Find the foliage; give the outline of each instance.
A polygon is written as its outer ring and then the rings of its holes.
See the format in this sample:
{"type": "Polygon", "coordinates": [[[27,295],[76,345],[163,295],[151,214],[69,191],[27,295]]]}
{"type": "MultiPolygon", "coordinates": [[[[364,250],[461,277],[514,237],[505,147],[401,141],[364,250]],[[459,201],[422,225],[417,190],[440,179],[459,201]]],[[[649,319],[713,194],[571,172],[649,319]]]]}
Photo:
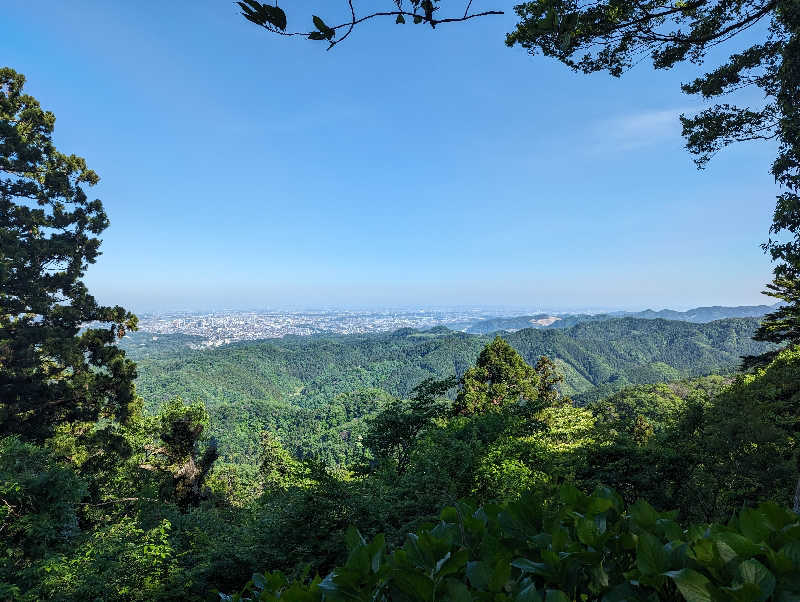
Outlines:
{"type": "Polygon", "coordinates": [[[178,569],[176,551],[171,544],[169,538],[171,527],[169,521],[163,520],[149,529],[143,529],[130,519],[124,518],[107,527],[98,529],[70,554],[52,556],[38,566],[41,577],[40,581],[28,592],[24,599],[37,600],[76,600],[145,601],[168,598],[169,584],[178,569]]]}
{"type": "Polygon", "coordinates": [[[296,460],[287,452],[278,439],[268,432],[264,432],[261,439],[262,455],[260,470],[263,486],[266,491],[284,490],[295,481],[298,468],[296,460]]]}
{"type": "MultiPolygon", "coordinates": [[[[176,395],[205,404],[211,419],[210,434],[218,439],[221,458],[226,462],[252,464],[260,451],[259,433],[266,430],[274,434],[294,457],[316,457],[331,465],[348,466],[364,461],[368,420],[394,399],[410,399],[414,385],[428,378],[442,379],[454,374],[463,375],[492,338],[441,330],[435,333],[408,331],[386,334],[310,337],[242,343],[206,351],[197,351],[168,344],[165,349],[143,350],[137,345],[144,335],[124,338],[123,343],[138,363],[137,388],[152,410],[176,395]]],[[[775,346],[750,340],[758,321],[750,319],[733,319],[701,324],[672,321],[627,318],[582,324],[562,330],[523,330],[503,336],[530,366],[547,356],[565,380],[555,385],[560,393],[583,403],[599,399],[632,384],[659,382],[735,370],[743,354],[759,355],[775,346]]]]}
{"type": "Polygon", "coordinates": [[[530,414],[540,407],[537,403],[539,378],[535,371],[502,337],[498,336],[482,350],[475,365],[467,370],[461,380],[461,387],[454,403],[454,411],[459,414],[466,415],[502,410],[507,405],[531,406],[530,414]]]}
{"type": "Polygon", "coordinates": [[[218,457],[217,445],[214,439],[209,440],[201,454],[200,446],[204,432],[209,424],[209,417],[204,405],[197,403],[186,405],[181,398],[177,397],[164,404],[156,420],[158,427],[157,433],[162,445],[158,447],[149,446],[151,463],[142,465],[143,468],[167,470],[171,475],[171,481],[168,496],[173,499],[183,508],[196,503],[209,495],[205,488],[205,481],[218,457]]]}
{"type": "MultiPolygon", "coordinates": [[[[253,0],[243,0],[235,3],[240,7],[242,16],[249,21],[273,33],[284,36],[298,36],[317,41],[328,41],[328,51],[349,36],[356,25],[377,17],[392,17],[396,24],[406,24],[406,16],[416,24],[424,23],[434,28],[441,23],[463,22],[478,17],[490,15],[502,15],[504,11],[492,10],[470,13],[471,1],[464,4],[463,16],[459,12],[447,17],[440,15],[440,0],[394,0],[386,3],[389,10],[374,12],[363,15],[357,14],[353,0],[348,0],[344,5],[348,13],[346,22],[329,27],[318,15],[313,15],[310,20],[314,28],[309,31],[297,32],[287,31],[288,18],[285,11],[277,5],[273,6],[253,0]]],[[[327,13],[331,8],[327,5],[324,8],[327,13]]]]}
{"type": "Polygon", "coordinates": [[[752,504],[769,498],[784,504],[797,504],[795,486],[800,476],[797,437],[800,426],[800,348],[795,347],[783,351],[767,366],[749,374],[739,376],[733,384],[719,395],[703,417],[704,425],[701,436],[706,457],[707,476],[713,479],[714,499],[719,508],[730,509],[742,504],[752,504]]]}
{"type": "Polygon", "coordinates": [[[577,466],[577,479],[584,487],[602,483],[613,486],[629,503],[642,496],[660,507],[676,506],[684,517],[694,520],[724,520],[744,504],[752,505],[768,500],[791,505],[799,476],[796,443],[800,358],[797,348],[781,351],[768,366],[739,377],[727,387],[717,379],[630,388],[591,406],[598,418],[595,444],[585,449],[585,462],[577,466]]]}
{"type": "Polygon", "coordinates": [[[681,87],[684,92],[719,101],[746,88],[757,88],[764,101],[749,107],[720,102],[692,116],[681,115],[683,133],[699,167],[703,167],[720,150],[737,141],[777,140],[779,151],[770,171],[783,190],[778,196],[769,238],[763,246],[776,262],[774,279],[764,293],[789,303],[767,317],[756,338],[774,342],[800,343],[800,333],[791,325],[797,323],[800,313],[796,292],[800,268],[800,70],[800,7],[795,0],[691,0],[675,3],[664,0],[582,2],[578,0],[534,0],[514,7],[521,21],[507,39],[508,46],[518,44],[532,53],[553,57],[575,70],[587,73],[606,70],[617,77],[640,60],[642,54],[649,54],[656,69],[667,69],[684,60],[701,64],[710,50],[753,28],[764,33],[743,50],[732,52],[724,63],[681,87]]]}
{"type": "Polygon", "coordinates": [[[23,92],[24,77],[7,67],[0,69],[0,435],[15,434],[27,440],[40,442],[52,435],[57,426],[67,423],[90,426],[81,429],[86,433],[97,420],[126,422],[137,414],[138,404],[134,391],[135,366],[113,343],[136,325],[136,317],[120,307],[100,307],[81,280],[87,268],[98,257],[99,235],[109,223],[100,200],[89,200],[85,189],[100,181],[82,158],[57,151],[52,140],[56,116],[42,109],[37,100],[23,92]],[[90,321],[101,325],[80,330],[90,321]]]}
{"type": "Polygon", "coordinates": [[[32,563],[55,551],[66,548],[79,534],[77,506],[86,494],[86,486],[70,468],[58,464],[48,451],[21,441],[16,437],[0,438],[0,533],[2,537],[0,568],[0,597],[5,599],[7,592],[3,592],[3,583],[11,580],[15,573],[27,575],[21,581],[30,579],[29,569],[32,563]]]}
{"type": "Polygon", "coordinates": [[[451,403],[444,395],[457,384],[455,377],[442,380],[426,379],[414,388],[411,400],[393,400],[369,421],[368,431],[364,441],[365,446],[371,451],[374,457],[380,460],[394,462],[398,473],[403,474],[408,467],[411,453],[417,440],[436,419],[444,416],[450,409],[451,403]]]}
{"type": "Polygon", "coordinates": [[[597,488],[592,495],[585,495],[572,487],[564,486],[555,504],[546,505],[535,495],[503,506],[475,507],[465,503],[443,509],[438,523],[409,535],[403,547],[389,553],[381,535],[368,542],[354,528],[348,532],[349,555],[347,561],[323,578],[308,582],[287,580],[282,573],[256,574],[241,594],[222,596],[223,600],[413,600],[519,600],[544,601],[593,599],[614,600],[672,600],[681,598],[691,601],[792,599],[800,594],[800,523],[796,514],[770,502],[741,512],[727,525],[690,525],[683,529],[675,520],[675,513],[658,512],[642,500],[626,508],[617,494],[606,488],[597,488]]]}

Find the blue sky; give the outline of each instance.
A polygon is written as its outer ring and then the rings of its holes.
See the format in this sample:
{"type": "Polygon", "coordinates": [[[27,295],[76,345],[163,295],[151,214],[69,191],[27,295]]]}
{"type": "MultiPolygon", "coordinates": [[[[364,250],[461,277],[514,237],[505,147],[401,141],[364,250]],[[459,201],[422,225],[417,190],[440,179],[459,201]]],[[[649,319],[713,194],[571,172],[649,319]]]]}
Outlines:
{"type": "MultiPolygon", "coordinates": [[[[28,76],[27,90],[57,115],[56,142],[63,151],[83,155],[103,180],[92,192],[104,201],[112,226],[104,233],[103,254],[86,276],[90,288],[102,302],[125,304],[133,309],[292,306],[500,305],[547,309],[675,307],[769,302],[759,293],[770,276],[770,264],[758,246],[767,236],[776,189],[768,170],[774,147],[747,144],[721,153],[704,172],[697,171],[683,146],[677,114],[703,106],[678,88],[696,72],[684,67],[656,73],[645,63],[618,80],[603,74],[579,76],[558,63],[504,46],[504,34],[514,26],[513,14],[431,29],[376,21],[358,28],[349,40],[330,52],[307,40],[274,38],[239,17],[232,1],[154,2],[51,1],[5,0],[0,28],[1,61],[28,76]]],[[[290,23],[309,15],[311,2],[291,1],[290,23]]],[[[511,7],[511,2],[474,1],[477,8],[511,7]]],[[[335,11],[321,15],[335,23],[335,11]]]]}

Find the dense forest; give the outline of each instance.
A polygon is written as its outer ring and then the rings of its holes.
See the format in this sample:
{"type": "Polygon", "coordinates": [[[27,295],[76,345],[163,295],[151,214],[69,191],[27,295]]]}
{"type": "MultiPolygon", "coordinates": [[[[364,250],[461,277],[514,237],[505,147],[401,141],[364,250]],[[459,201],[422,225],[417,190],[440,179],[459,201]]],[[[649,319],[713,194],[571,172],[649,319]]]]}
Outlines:
{"type": "MultiPolygon", "coordinates": [[[[707,51],[763,22],[766,35],[682,88],[711,101],[747,86],[761,92],[760,105],[740,107],[723,102],[681,120],[688,147],[702,167],[725,146],[743,140],[773,140],[777,147],[772,173],[780,190],[765,250],[776,263],[766,292],[781,302],[764,315],[698,323],[645,316],[578,321],[567,328],[524,329],[497,337],[440,329],[363,336],[322,336],[236,344],[210,351],[190,350],[191,337],[136,334],[138,319],[123,307],[98,304],[84,283],[85,270],[100,257],[101,235],[110,224],[101,201],[88,195],[100,178],[80,156],[62,153],[54,144],[55,116],[24,90],[25,76],[7,67],[0,74],[0,600],[216,600],[581,601],[784,601],[800,599],[800,109],[800,6],[796,1],[533,1],[515,6],[518,22],[505,42],[587,74],[604,70],[617,77],[648,56],[656,70],[703,62],[707,51]]],[[[388,18],[398,25],[448,26],[504,11],[475,11],[472,1],[448,14],[451,4],[430,0],[385,2],[386,10],[362,15],[348,0],[347,20],[333,24],[314,14],[300,30],[281,6],[245,0],[236,3],[246,21],[268,33],[305,39],[331,50],[364,23],[388,18]]]]}
{"type": "MultiPolygon", "coordinates": [[[[427,378],[441,379],[462,375],[492,338],[458,333],[440,327],[426,331],[403,330],[387,334],[372,335],[297,337],[231,345],[212,350],[193,350],[186,346],[194,339],[179,335],[153,337],[143,332],[129,334],[119,344],[138,365],[137,390],[152,411],[175,396],[204,403],[212,419],[212,433],[218,440],[222,460],[244,464],[257,455],[260,431],[269,429],[282,439],[295,457],[316,457],[330,464],[345,464],[363,453],[362,442],[364,419],[378,411],[383,403],[392,398],[407,398],[416,384],[427,378]]],[[[663,382],[713,374],[730,374],[740,366],[741,356],[761,354],[774,348],[769,344],[756,342],[751,338],[759,322],[754,319],[732,319],[700,324],[629,318],[579,324],[569,329],[546,332],[528,329],[504,336],[531,366],[543,355],[552,358],[564,379],[557,388],[581,405],[613,393],[627,385],[663,382]]]]}

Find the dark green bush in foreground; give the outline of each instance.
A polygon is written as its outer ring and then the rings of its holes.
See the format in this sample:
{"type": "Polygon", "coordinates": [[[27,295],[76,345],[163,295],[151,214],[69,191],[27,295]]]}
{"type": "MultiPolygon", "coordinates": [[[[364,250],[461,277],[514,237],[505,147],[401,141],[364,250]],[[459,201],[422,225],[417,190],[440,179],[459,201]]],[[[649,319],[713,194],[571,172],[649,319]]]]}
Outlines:
{"type": "Polygon", "coordinates": [[[439,523],[409,534],[403,547],[388,554],[382,535],[367,543],[354,528],[348,534],[349,556],[345,565],[333,570],[326,578],[303,582],[288,582],[282,573],[256,574],[241,594],[220,596],[225,600],[453,600],[511,600],[519,602],[585,600],[623,601],[686,600],[691,602],[728,601],[800,600],[800,516],[771,502],[743,510],[729,524],[694,525],[684,528],[675,521],[676,513],[659,513],[642,500],[625,509],[619,495],[607,488],[597,488],[591,496],[565,485],[555,508],[532,496],[511,504],[476,508],[464,502],[444,509],[439,523]]]}

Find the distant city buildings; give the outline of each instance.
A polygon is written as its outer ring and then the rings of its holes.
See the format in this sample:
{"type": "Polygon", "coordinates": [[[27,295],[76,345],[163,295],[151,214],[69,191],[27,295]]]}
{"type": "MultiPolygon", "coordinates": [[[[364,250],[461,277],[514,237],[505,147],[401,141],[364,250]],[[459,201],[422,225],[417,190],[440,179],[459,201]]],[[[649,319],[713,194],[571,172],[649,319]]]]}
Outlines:
{"type": "Polygon", "coordinates": [[[488,317],[486,310],[423,311],[400,310],[380,312],[334,311],[322,312],[239,312],[235,311],[204,314],[194,313],[146,314],[139,316],[139,327],[141,331],[157,334],[170,334],[179,333],[198,336],[204,339],[203,347],[214,347],[238,341],[285,337],[289,335],[310,335],[323,333],[356,334],[393,331],[402,328],[424,329],[442,325],[458,330],[463,330],[476,321],[488,317]]]}

